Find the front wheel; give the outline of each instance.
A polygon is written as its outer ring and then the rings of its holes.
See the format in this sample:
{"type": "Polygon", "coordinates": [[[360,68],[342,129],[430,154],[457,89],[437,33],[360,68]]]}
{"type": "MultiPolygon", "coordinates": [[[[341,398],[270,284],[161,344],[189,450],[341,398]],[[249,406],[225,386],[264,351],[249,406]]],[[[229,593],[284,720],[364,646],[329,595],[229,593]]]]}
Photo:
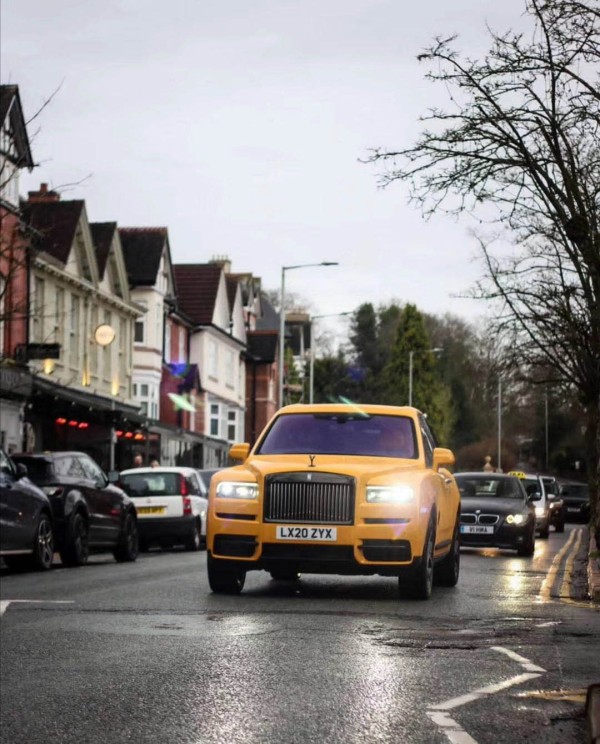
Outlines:
{"type": "Polygon", "coordinates": [[[139,547],[137,523],[135,518],[131,512],[126,515],[122,532],[119,538],[119,542],[113,554],[117,562],[133,562],[137,559],[139,547]]]}
{"type": "Polygon", "coordinates": [[[53,563],[54,549],[54,537],[52,524],[49,516],[45,513],[41,515],[37,526],[35,539],[34,550],[31,559],[32,567],[35,569],[45,571],[50,569],[53,563]]]}
{"type": "Polygon", "coordinates": [[[449,553],[435,566],[434,573],[435,583],[441,586],[454,587],[458,583],[460,568],[460,549],[459,524],[457,523],[454,531],[452,543],[449,553]]]}
{"type": "Polygon", "coordinates": [[[565,522],[564,517],[562,520],[557,523],[555,527],[555,531],[558,533],[564,533],[565,529],[565,522]]]}
{"type": "Polygon", "coordinates": [[[246,571],[234,563],[213,558],[209,553],[207,560],[207,565],[209,585],[213,593],[236,595],[242,591],[245,581],[246,571]]]}
{"type": "Polygon", "coordinates": [[[71,518],[67,532],[66,544],[61,552],[61,557],[62,561],[65,566],[82,566],[87,563],[89,555],[88,526],[82,513],[78,510],[71,518]]]}
{"type": "Polygon", "coordinates": [[[430,523],[426,538],[422,557],[418,566],[412,570],[410,577],[405,581],[403,576],[399,576],[399,592],[401,596],[405,594],[414,599],[428,600],[431,596],[433,583],[434,565],[434,553],[435,531],[434,523],[430,523]]]}
{"type": "Polygon", "coordinates": [[[518,555],[521,557],[533,557],[535,550],[535,531],[532,531],[525,544],[521,545],[517,550],[518,555]]]}

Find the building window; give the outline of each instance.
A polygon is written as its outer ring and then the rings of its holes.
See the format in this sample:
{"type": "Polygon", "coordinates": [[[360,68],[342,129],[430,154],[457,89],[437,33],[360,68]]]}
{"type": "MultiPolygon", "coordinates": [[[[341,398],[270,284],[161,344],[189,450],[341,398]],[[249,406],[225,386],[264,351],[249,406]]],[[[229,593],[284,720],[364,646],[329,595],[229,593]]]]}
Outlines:
{"type": "Polygon", "coordinates": [[[210,409],[210,432],[211,436],[219,437],[219,425],[220,413],[218,404],[211,404],[210,409]]]}
{"type": "Polygon", "coordinates": [[[7,283],[3,275],[0,273],[0,357],[4,355],[4,330],[6,318],[5,313],[7,306],[5,300],[5,296],[7,283]]]}
{"type": "Polygon", "coordinates": [[[185,346],[186,330],[183,328],[179,328],[178,351],[178,357],[177,362],[183,362],[187,361],[185,350],[185,346]]]}
{"type": "Polygon", "coordinates": [[[127,377],[126,351],[128,343],[127,334],[127,323],[122,317],[119,321],[119,337],[117,340],[118,344],[119,366],[119,375],[121,384],[124,385],[127,377]]]}
{"type": "Polygon", "coordinates": [[[225,364],[226,364],[225,375],[225,382],[228,387],[233,389],[234,385],[234,355],[232,350],[227,350],[225,364]]]}
{"type": "Polygon", "coordinates": [[[231,410],[228,412],[227,439],[231,442],[235,442],[237,438],[237,414],[235,410],[231,410]]]}
{"type": "Polygon", "coordinates": [[[44,299],[45,285],[43,279],[36,277],[34,281],[34,304],[33,327],[33,337],[36,342],[44,342],[44,299]]]}
{"type": "Polygon", "coordinates": [[[79,348],[79,334],[80,312],[80,298],[76,295],[71,295],[70,321],[69,326],[69,343],[70,363],[71,367],[77,367],[80,359],[79,348]]]}
{"type": "Polygon", "coordinates": [[[139,301],[138,304],[144,308],[144,315],[143,315],[135,320],[134,333],[134,344],[146,344],[146,318],[147,304],[143,301],[139,301]]]}
{"type": "Polygon", "coordinates": [[[208,348],[208,372],[209,376],[216,380],[218,379],[218,350],[216,341],[213,339],[209,339],[208,348]]]}
{"type": "Polygon", "coordinates": [[[171,324],[167,318],[165,318],[165,323],[164,346],[164,359],[167,363],[171,361],[171,324]]]}
{"type": "MultiPolygon", "coordinates": [[[[111,351],[113,344],[102,347],[102,364],[103,368],[102,373],[105,380],[110,380],[112,373],[112,366],[111,351]]],[[[110,311],[104,310],[104,324],[111,326],[112,317],[110,311]]]]}

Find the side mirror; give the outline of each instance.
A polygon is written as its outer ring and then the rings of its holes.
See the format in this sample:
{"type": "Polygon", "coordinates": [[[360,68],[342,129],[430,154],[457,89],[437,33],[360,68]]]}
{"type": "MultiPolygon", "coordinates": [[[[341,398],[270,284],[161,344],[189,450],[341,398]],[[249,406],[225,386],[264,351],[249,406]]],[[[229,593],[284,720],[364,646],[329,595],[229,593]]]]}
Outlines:
{"type": "Polygon", "coordinates": [[[245,461],[248,456],[250,451],[250,447],[249,443],[241,443],[232,445],[229,451],[229,456],[232,460],[241,461],[245,461]]]}
{"type": "Polygon", "coordinates": [[[28,474],[28,470],[25,464],[21,463],[17,463],[16,467],[17,471],[17,479],[20,479],[27,476],[28,474]]]}
{"type": "Polygon", "coordinates": [[[107,478],[109,483],[113,483],[114,484],[118,483],[120,474],[119,471],[112,470],[114,471],[108,471],[107,478]]]}
{"type": "Polygon", "coordinates": [[[455,458],[453,453],[451,450],[444,448],[438,448],[440,447],[434,449],[433,454],[433,468],[436,472],[440,467],[453,466],[455,463],[455,458]]]}

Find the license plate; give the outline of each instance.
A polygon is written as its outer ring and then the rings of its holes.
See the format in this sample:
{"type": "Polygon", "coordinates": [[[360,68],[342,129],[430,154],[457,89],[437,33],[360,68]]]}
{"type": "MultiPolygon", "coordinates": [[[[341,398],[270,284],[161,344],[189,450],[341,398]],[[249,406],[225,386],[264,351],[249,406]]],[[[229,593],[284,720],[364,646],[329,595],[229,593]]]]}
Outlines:
{"type": "Polygon", "coordinates": [[[567,510],[569,512],[576,512],[580,511],[580,509],[576,507],[568,507],[567,510]]]}
{"type": "Polygon", "coordinates": [[[165,507],[156,507],[150,506],[148,507],[137,507],[137,513],[141,515],[159,514],[163,514],[167,511],[165,507]]]}
{"type": "Polygon", "coordinates": [[[337,541],[337,529],[334,527],[319,527],[297,526],[277,526],[276,531],[276,540],[283,540],[322,541],[337,541]]]}
{"type": "Polygon", "coordinates": [[[460,530],[462,534],[493,534],[494,530],[493,526],[473,525],[461,525],[460,530]]]}

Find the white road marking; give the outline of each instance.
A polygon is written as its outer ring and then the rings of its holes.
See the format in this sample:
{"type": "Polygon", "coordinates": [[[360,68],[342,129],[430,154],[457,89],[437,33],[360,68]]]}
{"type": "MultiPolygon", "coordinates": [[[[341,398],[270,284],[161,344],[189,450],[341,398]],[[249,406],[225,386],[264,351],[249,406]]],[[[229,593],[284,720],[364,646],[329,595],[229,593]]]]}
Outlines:
{"type": "Polygon", "coordinates": [[[549,600],[551,589],[563,557],[570,547],[574,540],[577,531],[572,531],[567,542],[556,555],[551,565],[547,575],[542,584],[540,589],[539,598],[545,601],[549,600]]]}
{"type": "Polygon", "coordinates": [[[536,627],[547,627],[555,625],[559,625],[562,624],[562,621],[547,621],[549,622],[542,623],[537,625],[536,627]]]}
{"type": "Polygon", "coordinates": [[[0,616],[2,616],[8,607],[12,603],[37,603],[60,604],[73,604],[75,601],[70,601],[62,600],[58,601],[46,600],[28,600],[19,599],[15,600],[4,600],[0,601],[0,616]]]}
{"type": "Polygon", "coordinates": [[[545,672],[546,670],[534,664],[524,657],[509,649],[502,647],[496,647],[491,647],[491,650],[494,650],[504,654],[521,664],[526,671],[535,672],[545,672]]]}
{"type": "Polygon", "coordinates": [[[503,647],[491,647],[492,650],[502,653],[518,663],[528,671],[505,681],[477,689],[470,693],[453,698],[438,704],[428,706],[427,715],[440,729],[452,744],[478,744],[476,740],[457,723],[447,712],[485,696],[494,694],[515,685],[520,684],[539,677],[546,670],[534,664],[529,660],[517,653],[503,647]]]}

